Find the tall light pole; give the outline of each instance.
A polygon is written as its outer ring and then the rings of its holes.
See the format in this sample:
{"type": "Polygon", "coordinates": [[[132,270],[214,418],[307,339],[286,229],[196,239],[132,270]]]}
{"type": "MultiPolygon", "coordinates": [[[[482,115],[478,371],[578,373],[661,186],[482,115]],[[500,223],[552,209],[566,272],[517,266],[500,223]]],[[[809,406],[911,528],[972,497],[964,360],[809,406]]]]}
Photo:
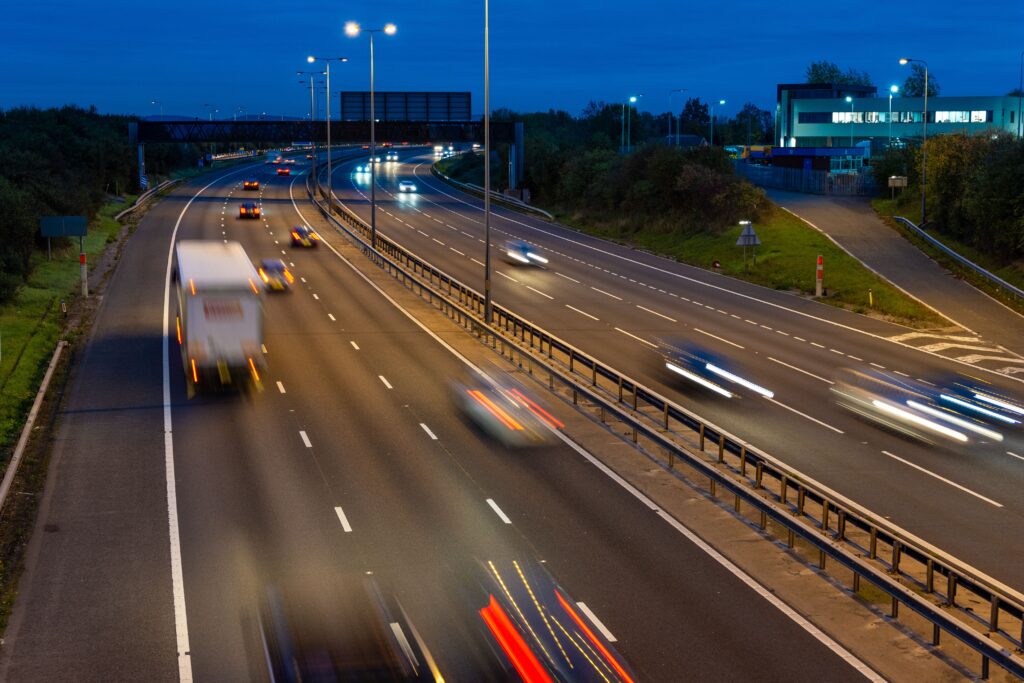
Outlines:
{"type": "MultiPolygon", "coordinates": [[[[709,146],[713,146],[714,127],[715,119],[715,105],[712,101],[711,107],[710,126],[710,139],[709,146]]],[[[726,102],[723,98],[718,101],[718,105],[724,105],[726,102]]]]}
{"type": "Polygon", "coordinates": [[[489,95],[489,0],[484,0],[484,206],[485,228],[485,276],[484,280],[485,298],[485,308],[484,312],[485,324],[491,324],[493,305],[491,295],[491,256],[490,233],[490,132],[489,128],[490,120],[489,95]]]}
{"type": "Polygon", "coordinates": [[[897,85],[891,85],[889,89],[889,116],[888,120],[889,126],[889,133],[888,148],[891,148],[892,140],[892,104],[893,96],[897,93],[899,89],[897,85]]]}
{"type": "Polygon", "coordinates": [[[215,105],[208,103],[204,103],[203,107],[209,109],[209,116],[208,120],[212,122],[212,114],[220,111],[214,107],[215,105]]]}
{"type": "Polygon", "coordinates": [[[375,193],[377,164],[375,157],[375,97],[374,74],[374,45],[373,38],[375,33],[382,32],[388,35],[394,35],[397,29],[394,23],[385,24],[382,28],[374,29],[363,28],[356,21],[348,21],[345,26],[345,32],[350,37],[355,37],[362,33],[369,33],[370,59],[370,100],[371,164],[371,246],[376,249],[376,212],[375,193]]]}
{"type": "MultiPolygon", "coordinates": [[[[671,89],[668,94],[669,108],[669,140],[672,141],[673,121],[674,115],[672,105],[672,94],[686,92],[687,88],[671,89]]],[[[679,123],[677,123],[675,127],[676,132],[674,141],[676,146],[678,146],[679,138],[679,123]]]]}
{"type": "Polygon", "coordinates": [[[332,169],[331,146],[330,136],[331,130],[331,124],[330,101],[331,97],[330,76],[330,65],[332,61],[347,62],[348,57],[317,57],[312,55],[307,57],[307,63],[313,63],[319,60],[326,62],[327,98],[326,96],[327,157],[328,193],[327,199],[329,211],[333,213],[333,184],[332,169]]]}
{"type": "Polygon", "coordinates": [[[914,62],[923,64],[925,69],[924,94],[924,109],[922,118],[923,126],[922,159],[921,200],[921,225],[923,226],[926,221],[926,184],[927,140],[928,100],[928,63],[924,60],[909,58],[901,58],[898,62],[902,65],[914,62]]]}
{"type": "MultiPolygon", "coordinates": [[[[310,107],[310,114],[311,132],[315,121],[315,99],[316,87],[314,82],[314,78],[319,75],[326,75],[326,72],[316,71],[298,71],[295,73],[299,76],[309,75],[310,107]]],[[[318,179],[317,167],[318,157],[317,148],[314,140],[310,139],[313,144],[313,175],[314,179],[318,179]]],[[[301,84],[305,81],[299,81],[301,84]]]]}
{"type": "Polygon", "coordinates": [[[1022,108],[1022,97],[1024,97],[1024,50],[1021,53],[1021,59],[1020,74],[1018,92],[1018,110],[1017,114],[1018,128],[1018,139],[1022,138],[1022,131],[1024,131],[1021,120],[1022,108]]]}
{"type": "Polygon", "coordinates": [[[852,96],[846,96],[845,101],[850,104],[851,108],[850,127],[850,148],[854,147],[853,146],[854,128],[854,102],[852,96]]]}
{"type": "Polygon", "coordinates": [[[151,100],[150,104],[153,105],[159,105],[160,115],[162,119],[163,116],[163,104],[161,101],[151,100]]]}

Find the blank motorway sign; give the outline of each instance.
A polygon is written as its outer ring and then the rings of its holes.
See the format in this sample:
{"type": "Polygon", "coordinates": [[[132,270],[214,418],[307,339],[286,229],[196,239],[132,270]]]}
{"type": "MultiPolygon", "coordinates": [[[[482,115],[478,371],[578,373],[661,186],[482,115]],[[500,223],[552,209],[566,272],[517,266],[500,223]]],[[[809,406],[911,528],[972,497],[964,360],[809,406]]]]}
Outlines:
{"type": "Polygon", "coordinates": [[[40,218],[40,229],[42,237],[52,238],[78,236],[83,237],[87,235],[87,221],[85,216],[47,216],[40,218]]]}

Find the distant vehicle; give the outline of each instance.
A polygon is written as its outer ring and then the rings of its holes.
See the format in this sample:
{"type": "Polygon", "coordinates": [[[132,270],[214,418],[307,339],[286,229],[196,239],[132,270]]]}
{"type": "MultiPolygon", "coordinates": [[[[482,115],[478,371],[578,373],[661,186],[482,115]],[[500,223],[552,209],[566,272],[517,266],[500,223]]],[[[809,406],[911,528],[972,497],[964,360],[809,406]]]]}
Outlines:
{"type": "Polygon", "coordinates": [[[467,417],[489,436],[509,447],[516,448],[549,444],[556,439],[550,428],[561,429],[565,425],[519,388],[514,386],[494,386],[481,382],[471,386],[452,381],[451,388],[455,402],[467,417]]]}
{"type": "Polygon", "coordinates": [[[766,398],[773,398],[774,392],[740,375],[741,371],[729,359],[710,350],[691,344],[682,343],[671,347],[664,360],[665,368],[677,376],[681,377],[702,390],[706,390],[725,398],[734,398],[742,393],[737,387],[744,389],[766,398]]]}
{"type": "Polygon", "coordinates": [[[354,172],[358,174],[365,173],[369,173],[370,169],[368,165],[358,165],[354,167],[354,172]]]}
{"type": "Polygon", "coordinates": [[[226,243],[184,240],[176,245],[173,275],[176,282],[178,309],[176,323],[177,335],[190,399],[200,388],[212,385],[227,385],[250,379],[259,386],[261,372],[266,365],[262,350],[263,321],[257,272],[239,242],[226,243]]]}
{"type": "Polygon", "coordinates": [[[259,219],[261,213],[261,209],[256,203],[250,202],[246,202],[239,205],[239,218],[259,219]]]}
{"type": "Polygon", "coordinates": [[[515,265],[546,265],[550,261],[545,257],[541,256],[533,246],[524,241],[511,241],[506,243],[506,260],[515,265]]]}
{"type": "Polygon", "coordinates": [[[417,187],[412,181],[406,180],[401,180],[398,184],[398,188],[400,192],[417,192],[417,187]]]}
{"type": "Polygon", "coordinates": [[[305,157],[306,159],[310,159],[310,160],[314,159],[314,155],[312,154],[306,154],[305,157]]]}
{"type": "Polygon", "coordinates": [[[397,162],[399,159],[397,152],[388,152],[385,157],[385,161],[390,162],[397,162]]]}
{"type": "Polygon", "coordinates": [[[288,269],[283,260],[279,259],[264,259],[261,263],[258,273],[268,291],[276,291],[281,292],[288,291],[291,285],[294,281],[294,277],[288,269]]]}
{"type": "Polygon", "coordinates": [[[251,190],[256,191],[260,189],[260,184],[258,180],[252,179],[250,180],[245,180],[243,183],[243,190],[251,190]]]}
{"type": "Polygon", "coordinates": [[[284,175],[290,175],[291,169],[286,166],[282,166],[277,169],[277,173],[279,176],[284,175]]]}
{"type": "Polygon", "coordinates": [[[283,159],[283,163],[288,164],[293,164],[297,163],[296,159],[291,157],[283,159]]]}
{"type": "Polygon", "coordinates": [[[291,228],[291,238],[293,246],[299,246],[315,248],[321,239],[317,233],[307,226],[303,225],[298,225],[291,228]]]}

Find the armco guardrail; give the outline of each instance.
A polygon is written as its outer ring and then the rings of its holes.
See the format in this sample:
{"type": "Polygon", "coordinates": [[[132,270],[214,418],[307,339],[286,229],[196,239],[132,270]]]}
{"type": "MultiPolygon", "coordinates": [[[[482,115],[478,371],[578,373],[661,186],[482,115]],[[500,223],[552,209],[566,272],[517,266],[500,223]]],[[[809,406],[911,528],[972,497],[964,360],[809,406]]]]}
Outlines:
{"type": "Polygon", "coordinates": [[[181,182],[180,178],[173,180],[168,180],[164,181],[157,186],[145,192],[138,197],[132,205],[114,216],[114,220],[118,221],[124,216],[135,211],[139,208],[149,199],[153,196],[177,183],[181,182]]]}
{"type": "Polygon", "coordinates": [[[996,286],[1024,300],[1024,291],[974,263],[927,233],[927,232],[908,219],[900,216],[894,216],[894,219],[900,222],[915,233],[962,265],[973,271],[996,286]]]}
{"type": "MultiPolygon", "coordinates": [[[[554,220],[554,216],[547,212],[517,199],[492,190],[491,195],[492,200],[501,203],[506,204],[515,209],[531,212],[544,216],[548,220],[554,220]]],[[[431,173],[445,182],[470,193],[483,196],[484,192],[484,188],[474,184],[466,183],[456,180],[445,174],[436,167],[436,164],[431,164],[431,173]]]]}
{"type": "Polygon", "coordinates": [[[900,604],[932,623],[932,644],[939,645],[942,631],[951,635],[981,656],[981,677],[987,677],[991,661],[1024,679],[1024,661],[1018,656],[1024,640],[1024,596],[897,527],[667,399],[501,306],[494,305],[494,324],[483,323],[483,295],[429,264],[378,232],[378,250],[369,248],[369,226],[337,200],[333,211],[317,197],[308,178],[306,190],[325,216],[358,243],[369,257],[493,346],[530,367],[541,366],[549,375],[552,387],[557,382],[571,392],[575,403],[582,397],[600,411],[602,421],[610,415],[631,427],[634,442],[644,439],[667,454],[666,469],[674,470],[678,460],[707,478],[712,496],[720,486],[734,496],[737,511],[744,502],[759,512],[762,529],[771,521],[785,530],[791,547],[798,536],[817,550],[822,569],[829,558],[852,571],[855,591],[864,576],[891,599],[890,615],[897,618],[900,604]],[[674,440],[681,425],[694,433],[697,447],[688,447],[674,440]]]}

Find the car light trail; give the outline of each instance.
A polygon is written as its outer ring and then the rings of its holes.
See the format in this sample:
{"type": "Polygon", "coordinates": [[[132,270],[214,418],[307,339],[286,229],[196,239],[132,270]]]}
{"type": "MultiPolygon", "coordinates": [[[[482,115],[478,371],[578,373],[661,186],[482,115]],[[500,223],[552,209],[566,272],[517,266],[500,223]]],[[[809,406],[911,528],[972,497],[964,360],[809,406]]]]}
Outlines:
{"type": "Polygon", "coordinates": [[[886,413],[905,421],[910,422],[948,437],[965,444],[968,440],[966,435],[926,419],[909,411],[908,411],[876,399],[871,402],[874,407],[886,413]]]}
{"type": "Polygon", "coordinates": [[[727,398],[732,398],[734,394],[714,383],[709,381],[674,364],[666,362],[666,367],[670,370],[706,388],[727,398]]]}
{"type": "Polygon", "coordinates": [[[479,611],[482,618],[517,671],[526,683],[553,683],[552,679],[544,670],[537,658],[517,631],[509,618],[492,594],[488,606],[479,611]]]}
{"type": "Polygon", "coordinates": [[[942,394],[939,399],[967,409],[1010,424],[1019,424],[1019,421],[987,409],[948,395],[942,394]]]}
{"type": "Polygon", "coordinates": [[[909,407],[960,427],[976,433],[998,442],[1003,441],[1003,436],[999,433],[955,416],[951,415],[940,410],[917,402],[912,400],[905,401],[909,407]]]}
{"type": "Polygon", "coordinates": [[[705,364],[707,370],[724,378],[747,388],[767,398],[773,398],[775,393],[762,387],[710,363],[705,364]]]}
{"type": "Polygon", "coordinates": [[[1024,410],[1020,407],[1001,400],[994,397],[983,394],[975,393],[974,396],[977,399],[1020,415],[1024,415],[1024,410]]]}

